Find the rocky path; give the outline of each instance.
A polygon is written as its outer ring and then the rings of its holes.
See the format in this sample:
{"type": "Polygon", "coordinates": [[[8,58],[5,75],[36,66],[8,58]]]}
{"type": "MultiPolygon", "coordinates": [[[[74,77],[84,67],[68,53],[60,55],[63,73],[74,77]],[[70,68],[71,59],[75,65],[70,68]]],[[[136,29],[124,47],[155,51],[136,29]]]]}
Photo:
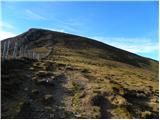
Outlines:
{"type": "Polygon", "coordinates": [[[57,118],[100,118],[104,119],[109,118],[133,118],[129,115],[137,116],[137,114],[139,118],[158,118],[158,91],[149,90],[149,92],[140,90],[132,90],[125,88],[119,83],[111,79],[109,83],[107,78],[101,81],[95,77],[91,72],[85,69],[72,66],[67,64],[56,63],[52,60],[42,60],[38,61],[24,60],[17,60],[3,63],[2,82],[2,118],[34,118],[38,119],[44,118],[48,118],[52,119],[57,118]]]}
{"type": "MultiPolygon", "coordinates": [[[[68,90],[65,87],[66,82],[67,84],[67,79],[63,73],[64,72],[58,72],[50,70],[46,70],[47,67],[50,67],[46,61],[41,61],[41,63],[39,62],[33,64],[33,67],[29,68],[33,70],[32,74],[32,81],[35,81],[37,88],[41,93],[41,96],[45,96],[50,95],[51,98],[52,96],[52,102],[41,107],[46,113],[47,114],[43,116],[39,115],[37,115],[41,118],[65,118],[67,113],[67,111],[65,111],[65,100],[64,102],[65,97],[67,97],[68,90]],[[48,111],[49,109],[50,113],[48,115],[48,111]]],[[[47,100],[43,102],[47,102],[49,100],[47,100]]],[[[37,106],[36,104],[35,106],[37,106]]]]}

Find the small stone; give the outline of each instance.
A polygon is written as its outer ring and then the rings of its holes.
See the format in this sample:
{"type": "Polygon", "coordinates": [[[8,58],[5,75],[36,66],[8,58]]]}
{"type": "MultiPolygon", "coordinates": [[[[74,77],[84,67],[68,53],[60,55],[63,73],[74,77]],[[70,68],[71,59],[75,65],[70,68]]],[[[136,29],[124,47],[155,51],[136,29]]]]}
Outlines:
{"type": "Polygon", "coordinates": [[[23,89],[26,91],[28,91],[28,88],[23,89]]]}
{"type": "Polygon", "coordinates": [[[44,96],[43,100],[44,104],[50,104],[53,100],[53,95],[49,94],[48,94],[44,96]]]}
{"type": "Polygon", "coordinates": [[[150,102],[157,103],[158,103],[158,98],[154,97],[150,99],[150,102]]]}
{"type": "Polygon", "coordinates": [[[33,89],[31,92],[30,97],[33,99],[35,99],[39,93],[40,92],[36,89],[33,89]]]}
{"type": "Polygon", "coordinates": [[[122,106],[122,105],[126,105],[127,103],[126,99],[121,96],[117,95],[116,96],[112,98],[112,104],[122,106]]]}
{"type": "Polygon", "coordinates": [[[46,79],[47,84],[50,85],[54,85],[54,80],[52,79],[48,79],[50,78],[46,79]]]}
{"type": "Polygon", "coordinates": [[[36,89],[34,89],[30,92],[33,92],[31,93],[35,95],[39,94],[39,91],[36,89]]]}
{"type": "Polygon", "coordinates": [[[53,112],[52,109],[52,107],[48,106],[46,106],[45,109],[49,112],[53,112]]]}
{"type": "Polygon", "coordinates": [[[64,119],[65,117],[65,113],[62,112],[60,116],[60,118],[64,119]]]}
{"type": "Polygon", "coordinates": [[[50,78],[43,78],[45,79],[41,79],[37,80],[37,84],[47,85],[51,86],[54,85],[54,80],[50,78]]]}
{"type": "Polygon", "coordinates": [[[80,118],[82,117],[81,114],[77,114],[76,116],[75,114],[75,117],[80,118]]]}
{"type": "Polygon", "coordinates": [[[44,97],[46,101],[47,100],[53,98],[53,95],[47,94],[49,95],[45,95],[44,97]]]}
{"type": "Polygon", "coordinates": [[[28,100],[27,101],[25,100],[25,101],[20,101],[20,102],[18,102],[15,107],[15,109],[14,109],[15,111],[14,111],[15,115],[19,115],[19,117],[21,117],[22,118],[22,116],[26,118],[28,118],[27,116],[29,116],[31,114],[31,103],[28,100]],[[23,115],[21,116],[21,115],[23,115]],[[27,112],[26,112],[27,111],[27,112]]]}
{"type": "Polygon", "coordinates": [[[153,111],[156,112],[159,110],[159,105],[154,103],[150,104],[152,108],[153,111]]]}
{"type": "Polygon", "coordinates": [[[85,73],[89,73],[89,70],[88,69],[84,69],[80,72],[85,73]]]}
{"type": "Polygon", "coordinates": [[[33,82],[35,80],[37,80],[37,77],[32,77],[33,82]]]}
{"type": "Polygon", "coordinates": [[[50,118],[54,118],[55,115],[52,113],[51,115],[50,113],[50,118]]]}
{"type": "Polygon", "coordinates": [[[54,69],[54,67],[55,67],[53,63],[47,63],[46,67],[47,65],[46,70],[50,71],[54,69]]]}
{"type": "Polygon", "coordinates": [[[46,84],[46,80],[44,79],[40,79],[35,82],[38,84],[46,84]]]}
{"type": "Polygon", "coordinates": [[[44,71],[40,71],[35,74],[39,77],[48,77],[53,75],[53,73],[51,72],[44,71]]]}
{"type": "Polygon", "coordinates": [[[29,68],[30,70],[34,70],[34,68],[32,67],[29,68]]]}
{"type": "Polygon", "coordinates": [[[145,98],[146,96],[146,95],[142,93],[138,93],[140,94],[137,94],[137,97],[141,98],[145,98]]]}
{"type": "Polygon", "coordinates": [[[145,111],[141,113],[141,117],[144,118],[150,118],[150,117],[152,113],[149,111],[145,111]]]}

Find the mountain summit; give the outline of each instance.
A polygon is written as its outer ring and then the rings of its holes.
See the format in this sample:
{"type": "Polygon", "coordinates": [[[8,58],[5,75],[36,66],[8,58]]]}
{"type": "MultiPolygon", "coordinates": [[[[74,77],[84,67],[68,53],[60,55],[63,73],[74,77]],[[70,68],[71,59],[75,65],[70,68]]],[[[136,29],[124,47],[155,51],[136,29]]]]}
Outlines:
{"type": "Polygon", "coordinates": [[[117,48],[92,39],[60,32],[33,28],[26,32],[15,37],[3,40],[1,44],[2,58],[2,118],[123,118],[158,118],[158,106],[159,102],[158,97],[159,92],[158,85],[158,62],[154,60],[137,55],[117,48]]]}

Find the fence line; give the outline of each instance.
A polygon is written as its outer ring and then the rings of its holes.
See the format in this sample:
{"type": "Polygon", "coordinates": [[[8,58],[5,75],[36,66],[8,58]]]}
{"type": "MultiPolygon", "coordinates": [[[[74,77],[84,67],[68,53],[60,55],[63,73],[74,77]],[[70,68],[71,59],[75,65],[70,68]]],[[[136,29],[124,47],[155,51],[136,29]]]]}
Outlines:
{"type": "Polygon", "coordinates": [[[27,46],[24,46],[16,41],[13,41],[7,40],[3,42],[1,42],[1,56],[2,60],[11,59],[18,59],[24,57],[32,59],[36,59],[39,60],[45,58],[51,53],[52,50],[51,47],[47,53],[38,53],[32,50],[27,49],[27,46]]]}

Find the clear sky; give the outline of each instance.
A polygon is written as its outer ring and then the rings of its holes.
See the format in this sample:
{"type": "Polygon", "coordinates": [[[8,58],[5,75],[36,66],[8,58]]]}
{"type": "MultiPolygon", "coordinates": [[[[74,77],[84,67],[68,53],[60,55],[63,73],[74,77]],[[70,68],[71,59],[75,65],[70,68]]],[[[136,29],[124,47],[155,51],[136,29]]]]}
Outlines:
{"type": "Polygon", "coordinates": [[[131,2],[108,2],[110,1],[102,2],[41,2],[4,2],[4,0],[1,4],[1,14],[2,18],[0,21],[1,30],[0,28],[0,39],[2,39],[20,34],[26,31],[30,28],[42,28],[74,34],[83,36],[93,38],[116,47],[147,57],[158,60],[158,1],[147,2],[143,1],[139,2],[137,1],[131,2]]]}

